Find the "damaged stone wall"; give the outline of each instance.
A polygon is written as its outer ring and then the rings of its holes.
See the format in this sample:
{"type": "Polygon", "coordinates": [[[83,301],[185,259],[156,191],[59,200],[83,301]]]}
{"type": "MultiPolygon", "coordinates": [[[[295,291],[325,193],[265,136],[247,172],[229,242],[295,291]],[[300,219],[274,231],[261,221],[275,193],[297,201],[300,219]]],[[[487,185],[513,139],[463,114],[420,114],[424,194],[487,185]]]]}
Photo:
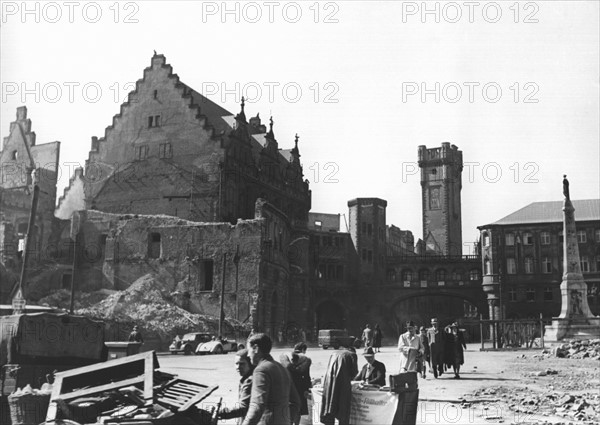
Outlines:
{"type": "Polygon", "coordinates": [[[256,329],[265,330],[275,337],[287,322],[289,267],[287,256],[287,247],[290,240],[289,222],[283,213],[262,200],[256,206],[257,219],[240,221],[235,225],[224,223],[199,223],[162,215],[119,215],[89,210],[79,212],[78,261],[75,275],[78,288],[85,291],[98,290],[98,274],[100,272],[108,289],[124,290],[141,277],[150,273],[162,282],[177,304],[189,312],[214,316],[219,316],[221,287],[225,284],[224,308],[226,317],[253,324],[256,329]]]}

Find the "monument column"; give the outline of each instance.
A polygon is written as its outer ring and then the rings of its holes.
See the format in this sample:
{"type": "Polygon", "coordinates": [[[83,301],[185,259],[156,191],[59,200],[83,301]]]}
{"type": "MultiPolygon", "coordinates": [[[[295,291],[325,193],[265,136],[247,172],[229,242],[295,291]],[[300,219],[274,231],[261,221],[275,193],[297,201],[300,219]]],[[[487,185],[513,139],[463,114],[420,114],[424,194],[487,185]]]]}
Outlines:
{"type": "Polygon", "coordinates": [[[564,196],[563,211],[563,275],[560,287],[561,291],[561,314],[552,320],[552,325],[546,326],[545,339],[549,341],[558,341],[564,339],[584,339],[600,337],[600,317],[595,317],[589,308],[587,297],[587,285],[583,278],[581,270],[574,212],[575,210],[570,199],[569,183],[565,175],[563,181],[563,192],[564,196]]]}

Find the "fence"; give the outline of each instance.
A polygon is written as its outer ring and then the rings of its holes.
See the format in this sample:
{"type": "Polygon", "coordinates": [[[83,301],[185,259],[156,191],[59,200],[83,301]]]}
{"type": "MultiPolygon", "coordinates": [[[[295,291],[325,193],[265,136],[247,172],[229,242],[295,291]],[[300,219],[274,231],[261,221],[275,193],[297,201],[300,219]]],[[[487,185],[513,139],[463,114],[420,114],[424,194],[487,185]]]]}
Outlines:
{"type": "Polygon", "coordinates": [[[533,349],[544,348],[544,323],[541,313],[539,319],[522,319],[500,320],[485,320],[480,318],[479,322],[481,338],[481,351],[498,350],[533,349]],[[486,342],[492,346],[486,347],[486,342]]]}

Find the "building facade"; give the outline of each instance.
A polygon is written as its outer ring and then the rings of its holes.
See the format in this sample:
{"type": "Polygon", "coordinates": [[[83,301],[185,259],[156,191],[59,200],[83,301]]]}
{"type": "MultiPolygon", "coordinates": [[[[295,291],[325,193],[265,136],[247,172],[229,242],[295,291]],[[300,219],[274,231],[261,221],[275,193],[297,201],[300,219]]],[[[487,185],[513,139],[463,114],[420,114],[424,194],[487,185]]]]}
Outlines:
{"type": "MultiPolygon", "coordinates": [[[[561,300],[560,285],[563,273],[563,222],[562,201],[550,201],[533,203],[493,223],[477,227],[481,231],[483,283],[494,306],[495,312],[489,312],[497,318],[538,318],[540,313],[547,319],[558,316],[561,310],[561,300]]],[[[582,272],[588,287],[588,301],[590,308],[595,315],[600,314],[600,200],[573,200],[582,272]]]]}

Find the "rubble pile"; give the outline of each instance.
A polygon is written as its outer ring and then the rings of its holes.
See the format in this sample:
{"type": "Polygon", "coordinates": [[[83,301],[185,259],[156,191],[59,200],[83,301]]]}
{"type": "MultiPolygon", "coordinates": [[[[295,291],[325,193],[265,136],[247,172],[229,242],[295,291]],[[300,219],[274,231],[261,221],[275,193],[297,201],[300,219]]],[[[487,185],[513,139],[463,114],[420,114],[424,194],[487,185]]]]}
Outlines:
{"type": "Polygon", "coordinates": [[[562,358],[580,359],[589,358],[595,360],[600,360],[600,339],[595,339],[593,340],[586,340],[578,341],[574,340],[557,346],[550,350],[546,349],[542,351],[542,354],[562,358]]]}
{"type": "MultiPolygon", "coordinates": [[[[138,279],[125,290],[115,292],[93,305],[77,309],[75,313],[110,322],[122,324],[135,324],[139,326],[145,338],[154,337],[166,342],[172,340],[175,335],[193,331],[201,331],[214,333],[218,327],[218,318],[211,316],[191,313],[179,307],[172,301],[168,286],[153,274],[148,274],[138,279]]],[[[240,330],[242,326],[238,323],[228,319],[228,324],[235,330],[240,330]]]]}
{"type": "Polygon", "coordinates": [[[518,412],[522,418],[528,415],[540,415],[546,417],[555,416],[564,418],[568,421],[578,421],[584,423],[600,423],[600,396],[597,391],[578,394],[571,394],[553,390],[550,384],[548,391],[541,393],[535,392],[526,386],[523,391],[517,391],[513,388],[501,386],[488,387],[479,390],[469,395],[470,397],[487,399],[491,397],[506,404],[513,412],[518,412]]]}

